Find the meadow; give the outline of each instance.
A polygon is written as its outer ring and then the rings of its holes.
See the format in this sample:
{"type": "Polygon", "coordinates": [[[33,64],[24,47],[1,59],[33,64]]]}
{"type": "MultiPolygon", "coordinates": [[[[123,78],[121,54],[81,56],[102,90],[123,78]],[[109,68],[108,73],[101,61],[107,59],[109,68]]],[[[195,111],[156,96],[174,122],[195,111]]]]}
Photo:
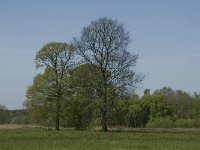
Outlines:
{"type": "Polygon", "coordinates": [[[141,130],[137,132],[135,131],[128,132],[122,131],[118,132],[114,131],[105,133],[101,132],[93,131],[76,131],[72,130],[58,131],[51,131],[39,129],[15,129],[11,130],[0,130],[0,150],[200,150],[200,133],[193,130],[185,132],[177,131],[179,132],[172,132],[168,131],[162,132],[158,130],[156,132],[154,131],[141,130]]]}

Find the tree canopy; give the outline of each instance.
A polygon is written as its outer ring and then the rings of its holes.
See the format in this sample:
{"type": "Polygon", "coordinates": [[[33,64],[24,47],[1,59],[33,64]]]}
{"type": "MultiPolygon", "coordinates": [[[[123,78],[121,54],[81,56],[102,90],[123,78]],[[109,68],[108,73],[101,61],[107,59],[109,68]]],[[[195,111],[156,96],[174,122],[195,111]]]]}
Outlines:
{"type": "Polygon", "coordinates": [[[83,63],[87,63],[99,69],[99,78],[101,81],[99,86],[101,89],[101,98],[100,96],[101,104],[101,108],[100,108],[102,119],[102,130],[107,132],[107,120],[110,109],[107,104],[112,100],[113,96],[111,97],[109,96],[110,90],[114,90],[111,88],[109,88],[110,84],[114,86],[117,94],[125,94],[129,93],[134,90],[138,83],[142,82],[143,76],[135,72],[132,67],[135,67],[139,55],[134,55],[130,53],[127,49],[130,42],[130,37],[129,32],[125,30],[124,25],[115,20],[104,17],[91,22],[90,25],[83,28],[80,38],[75,40],[74,43],[77,53],[82,57],[84,61],[83,63]]]}

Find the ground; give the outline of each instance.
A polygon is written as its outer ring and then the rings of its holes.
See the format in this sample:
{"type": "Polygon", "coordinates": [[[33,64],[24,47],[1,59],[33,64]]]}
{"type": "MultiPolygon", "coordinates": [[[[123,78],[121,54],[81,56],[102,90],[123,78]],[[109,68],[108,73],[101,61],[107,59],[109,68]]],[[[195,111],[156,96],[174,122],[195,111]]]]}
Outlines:
{"type": "Polygon", "coordinates": [[[38,125],[25,125],[11,124],[3,124],[1,125],[0,123],[0,130],[10,130],[21,129],[25,129],[30,128],[31,129],[39,127],[38,125]]]}
{"type": "Polygon", "coordinates": [[[0,150],[200,150],[200,133],[198,129],[182,129],[168,129],[164,130],[158,129],[154,130],[150,129],[141,129],[129,131],[122,131],[118,132],[114,131],[106,133],[99,132],[95,131],[76,131],[72,130],[58,131],[49,131],[45,129],[21,128],[14,129],[12,130],[3,128],[5,129],[0,130],[0,150]]]}

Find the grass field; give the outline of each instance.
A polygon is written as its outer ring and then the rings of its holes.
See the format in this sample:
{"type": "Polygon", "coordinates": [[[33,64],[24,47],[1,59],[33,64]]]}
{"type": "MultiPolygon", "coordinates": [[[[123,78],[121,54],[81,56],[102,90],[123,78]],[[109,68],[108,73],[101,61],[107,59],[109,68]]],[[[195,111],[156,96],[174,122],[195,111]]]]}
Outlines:
{"type": "Polygon", "coordinates": [[[104,133],[100,132],[84,131],[51,131],[36,129],[15,129],[11,130],[0,130],[0,150],[200,150],[200,135],[198,131],[198,133],[192,132],[193,133],[188,132],[182,133],[181,132],[175,133],[161,133],[159,132],[155,133],[129,132],[112,132],[104,133]]]}

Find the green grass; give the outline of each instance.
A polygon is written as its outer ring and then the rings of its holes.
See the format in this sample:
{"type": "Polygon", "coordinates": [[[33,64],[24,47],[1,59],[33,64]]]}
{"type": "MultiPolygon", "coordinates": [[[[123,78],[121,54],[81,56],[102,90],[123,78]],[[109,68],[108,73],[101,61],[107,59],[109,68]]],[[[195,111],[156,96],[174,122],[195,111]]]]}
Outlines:
{"type": "Polygon", "coordinates": [[[33,130],[0,130],[0,150],[139,150],[196,150],[200,150],[200,133],[151,133],[129,132],[108,132],[108,133],[84,131],[59,131],[33,130]]]}

